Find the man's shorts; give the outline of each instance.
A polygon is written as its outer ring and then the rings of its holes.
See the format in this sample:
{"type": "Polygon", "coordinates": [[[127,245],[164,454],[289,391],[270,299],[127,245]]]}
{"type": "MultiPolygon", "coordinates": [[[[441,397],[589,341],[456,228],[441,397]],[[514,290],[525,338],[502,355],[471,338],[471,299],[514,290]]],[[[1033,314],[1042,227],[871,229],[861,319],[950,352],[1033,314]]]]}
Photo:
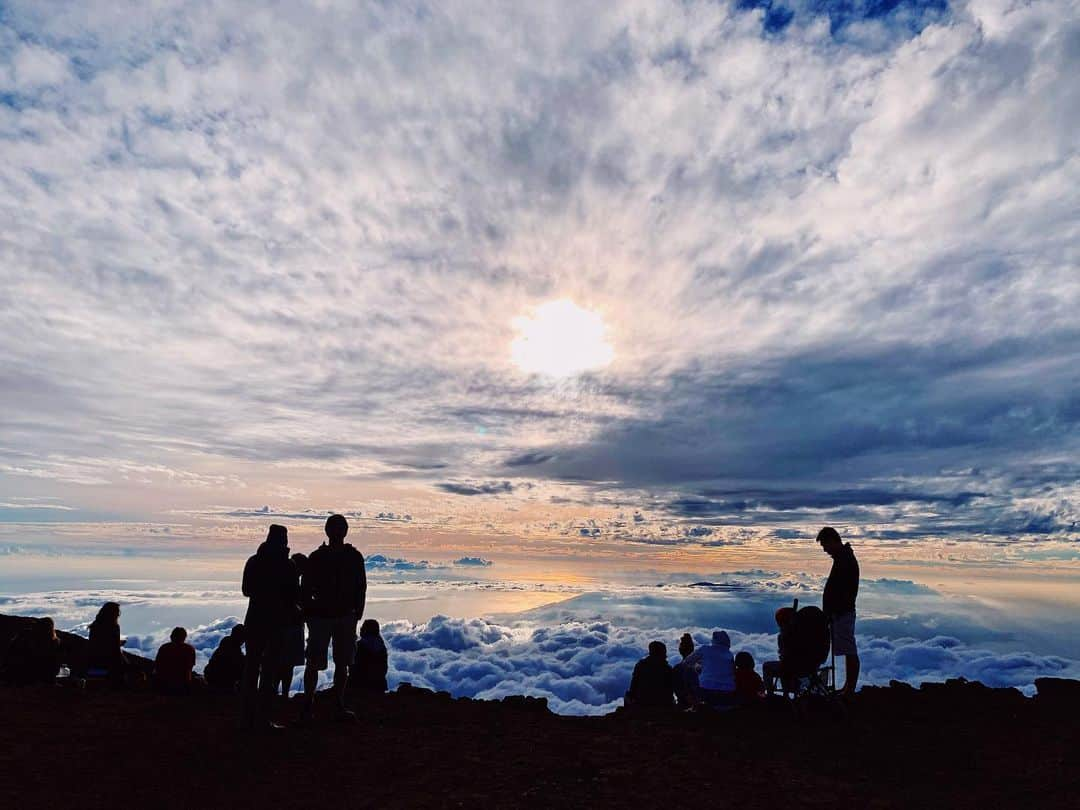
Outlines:
{"type": "Polygon", "coordinates": [[[839,656],[854,656],[858,654],[855,635],[856,612],[852,611],[847,613],[837,615],[832,618],[832,644],[833,654],[839,656]]]}
{"type": "Polygon", "coordinates": [[[308,666],[314,666],[320,671],[328,668],[328,651],[331,641],[333,642],[333,659],[336,667],[348,667],[353,664],[357,637],[356,632],[357,618],[353,612],[344,616],[331,618],[317,617],[310,617],[306,620],[308,635],[305,658],[308,666]]]}

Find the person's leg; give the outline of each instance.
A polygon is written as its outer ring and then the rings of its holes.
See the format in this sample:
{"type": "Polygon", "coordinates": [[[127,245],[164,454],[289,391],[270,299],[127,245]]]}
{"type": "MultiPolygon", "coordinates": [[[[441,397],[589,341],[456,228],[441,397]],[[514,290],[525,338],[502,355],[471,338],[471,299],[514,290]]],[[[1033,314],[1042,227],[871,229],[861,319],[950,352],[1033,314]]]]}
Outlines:
{"type": "Polygon", "coordinates": [[[844,695],[849,696],[855,693],[860,672],[860,660],[857,654],[845,655],[845,683],[842,691],[844,695]]]}
{"type": "Polygon", "coordinates": [[[306,660],[304,675],[304,702],[303,717],[308,718],[312,715],[314,699],[319,677],[319,672],[328,666],[328,651],[331,633],[329,620],[321,618],[313,618],[308,620],[308,636],[305,656],[306,660]]]}
{"type": "Polygon", "coordinates": [[[339,713],[346,716],[350,714],[346,708],[346,693],[350,669],[353,665],[355,659],[356,637],[356,619],[354,615],[348,615],[334,620],[333,635],[333,651],[335,667],[333,682],[336,701],[339,713]]]}
{"type": "Polygon", "coordinates": [[[767,693],[771,695],[775,693],[778,680],[781,674],[780,661],[768,661],[763,664],[762,671],[767,693]]]}
{"type": "Polygon", "coordinates": [[[260,672],[255,721],[257,725],[263,728],[274,728],[273,715],[274,699],[280,678],[282,656],[284,649],[284,631],[279,628],[271,632],[265,640],[259,666],[260,672]]]}
{"type": "Polygon", "coordinates": [[[250,634],[246,643],[247,651],[241,682],[242,702],[242,718],[244,723],[249,726],[253,726],[255,722],[257,695],[261,661],[265,645],[265,639],[255,634],[250,634]]]}
{"type": "Polygon", "coordinates": [[[860,669],[860,665],[855,634],[855,627],[856,617],[854,611],[833,618],[832,627],[832,634],[833,652],[835,656],[843,656],[845,660],[845,682],[842,690],[842,694],[849,696],[854,694],[857,685],[860,669]]]}

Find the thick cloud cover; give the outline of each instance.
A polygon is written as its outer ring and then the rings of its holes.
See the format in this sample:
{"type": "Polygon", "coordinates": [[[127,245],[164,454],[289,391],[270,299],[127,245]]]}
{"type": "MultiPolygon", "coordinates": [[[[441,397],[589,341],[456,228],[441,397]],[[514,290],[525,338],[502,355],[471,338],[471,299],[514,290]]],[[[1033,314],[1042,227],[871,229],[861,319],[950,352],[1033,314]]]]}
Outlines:
{"type": "MultiPolygon", "coordinates": [[[[0,484],[16,498],[55,497],[62,506],[134,517],[176,506],[282,502],[282,513],[306,518],[311,493],[350,482],[420,487],[429,501],[387,502],[366,514],[469,516],[467,527],[486,527],[484,511],[557,497],[593,503],[638,498],[653,519],[739,525],[816,523],[822,511],[873,531],[952,536],[1076,536],[1080,370],[1080,182],[1080,36],[1078,0],[910,0],[906,2],[650,0],[539,3],[272,3],[255,9],[228,2],[14,2],[0,11],[0,217],[0,328],[3,332],[0,484]],[[514,317],[561,296],[602,313],[616,356],[609,368],[560,384],[523,373],[509,362],[514,317]]],[[[0,520],[41,519],[8,497],[0,520]]]]}
{"type": "MultiPolygon", "coordinates": [[[[733,640],[733,649],[750,651],[759,665],[775,656],[776,642],[772,611],[798,597],[803,604],[819,599],[821,580],[804,575],[749,569],[707,581],[659,584],[584,593],[564,601],[522,613],[484,618],[452,618],[441,614],[421,623],[388,618],[384,601],[371,602],[368,613],[379,620],[390,651],[390,688],[404,682],[465,696],[489,699],[515,694],[546,696],[555,711],[571,714],[603,714],[619,705],[633,666],[653,639],[663,639],[674,652],[681,633],[690,631],[699,645],[707,641],[715,627],[727,629],[733,640]]],[[[1070,618],[1044,613],[1031,619],[981,601],[948,597],[923,584],[900,579],[868,579],[861,590],[858,635],[864,683],[884,684],[893,678],[917,683],[961,676],[991,685],[1017,687],[1031,694],[1035,677],[1080,677],[1080,656],[1070,618]]],[[[186,624],[200,669],[243,610],[228,591],[104,591],[33,594],[8,599],[4,611],[55,616],[60,626],[83,632],[90,617],[104,599],[120,599],[128,616],[143,604],[141,632],[128,633],[128,648],[152,657],[174,624],[186,624]],[[223,615],[235,610],[231,618],[208,620],[206,616],[223,615]]],[[[485,587],[445,583],[439,587],[485,587]]],[[[301,685],[298,669],[293,689],[301,685]]]]}

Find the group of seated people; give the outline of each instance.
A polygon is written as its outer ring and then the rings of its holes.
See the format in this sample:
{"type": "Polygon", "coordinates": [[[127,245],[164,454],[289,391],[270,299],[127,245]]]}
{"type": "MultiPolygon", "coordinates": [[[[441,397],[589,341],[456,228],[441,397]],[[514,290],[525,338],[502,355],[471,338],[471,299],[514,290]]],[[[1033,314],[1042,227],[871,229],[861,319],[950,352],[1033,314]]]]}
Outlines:
{"type": "Polygon", "coordinates": [[[787,691],[789,678],[784,666],[785,646],[789,641],[796,609],[785,606],[776,612],[779,660],[763,663],[763,676],[756,673],[754,656],[746,650],[733,655],[729,634],[720,629],[713,631],[710,642],[697,649],[690,633],[682,634],[678,649],[681,660],[673,666],[669,664],[666,645],[660,640],[649,643],[648,655],[636,664],[623,703],[627,708],[678,708],[684,710],[702,706],[717,709],[725,709],[755,703],[771,696],[779,683],[787,691]]]}
{"type": "MultiPolygon", "coordinates": [[[[62,667],[67,666],[74,678],[103,680],[118,686],[135,684],[149,677],[154,687],[163,694],[180,695],[203,689],[219,692],[235,692],[240,689],[245,666],[246,627],[242,624],[234,625],[228,635],[221,639],[201,674],[195,672],[196,650],[187,640],[187,630],[182,627],[173,628],[168,642],[159,647],[152,665],[138,665],[138,659],[125,653],[120,628],[120,604],[107,601],[89,626],[87,642],[76,657],[62,644],[51,618],[32,619],[19,631],[6,650],[0,679],[13,685],[23,686],[55,683],[62,667]]],[[[366,693],[387,691],[388,652],[376,619],[362,621],[357,641],[355,662],[350,670],[349,687],[366,693]]],[[[276,690],[287,698],[292,685],[295,667],[303,665],[303,631],[301,625],[299,639],[291,639],[276,690]]]]}

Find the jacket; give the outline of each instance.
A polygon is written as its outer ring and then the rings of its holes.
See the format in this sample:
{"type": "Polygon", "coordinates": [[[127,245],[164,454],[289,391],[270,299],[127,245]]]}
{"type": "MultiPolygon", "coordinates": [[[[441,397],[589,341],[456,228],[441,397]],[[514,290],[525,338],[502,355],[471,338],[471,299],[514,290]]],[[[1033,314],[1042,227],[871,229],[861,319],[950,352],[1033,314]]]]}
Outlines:
{"type": "Polygon", "coordinates": [[[707,690],[727,692],[735,692],[735,675],[734,658],[730,649],[730,639],[726,631],[718,630],[713,632],[712,643],[701,647],[685,659],[688,664],[701,666],[699,678],[700,687],[707,690]]]}
{"type": "Polygon", "coordinates": [[[625,705],[635,707],[660,708],[671,708],[674,704],[672,670],[667,661],[662,657],[648,656],[639,661],[634,668],[629,689],[626,694],[625,705]]]}
{"type": "Polygon", "coordinates": [[[248,630],[257,633],[280,630],[295,617],[297,611],[298,589],[295,570],[289,560],[287,545],[265,541],[260,546],[257,552],[246,563],[243,576],[242,593],[250,599],[244,623],[248,630]]]}
{"type": "Polygon", "coordinates": [[[365,607],[367,582],[363,555],[350,544],[344,544],[339,548],[334,548],[324,543],[310,555],[301,582],[301,601],[305,617],[335,618],[354,613],[357,619],[361,618],[365,607]]]}
{"type": "Polygon", "coordinates": [[[858,563],[850,544],[844,544],[833,559],[831,570],[824,589],[822,607],[824,613],[831,617],[855,611],[860,575],[858,563]]]}

